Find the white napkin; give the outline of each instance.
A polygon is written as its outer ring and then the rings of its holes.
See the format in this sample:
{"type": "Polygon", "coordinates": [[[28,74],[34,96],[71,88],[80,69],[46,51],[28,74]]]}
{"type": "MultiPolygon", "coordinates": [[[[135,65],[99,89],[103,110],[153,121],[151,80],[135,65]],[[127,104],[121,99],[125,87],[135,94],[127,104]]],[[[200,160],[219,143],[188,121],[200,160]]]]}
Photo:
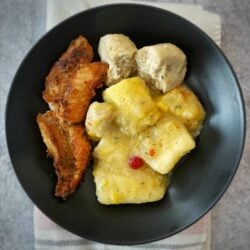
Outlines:
{"type": "MultiPolygon", "coordinates": [[[[178,249],[191,250],[211,250],[211,215],[209,213],[192,226],[180,233],[166,239],[144,245],[126,246],[119,246],[107,245],[90,241],[79,237],[63,229],[54,223],[43,214],[40,210],[35,207],[34,212],[34,224],[35,246],[35,250],[61,250],[65,249],[70,250],[131,250],[154,249],[174,250],[178,249]]],[[[47,0],[47,31],[63,20],[79,12],[95,6],[114,3],[135,3],[151,5],[165,9],[175,13],[185,18],[195,24],[211,37],[220,46],[221,38],[221,21],[219,15],[203,10],[202,6],[198,5],[176,4],[160,2],[127,1],[103,0],[47,0]]]]}
{"type": "Polygon", "coordinates": [[[193,23],[201,29],[220,46],[221,40],[221,21],[220,17],[216,14],[203,10],[203,7],[200,5],[195,5],[179,4],[159,2],[133,1],[109,0],[47,0],[47,31],[63,20],[79,12],[87,9],[93,7],[107,4],[118,3],[133,3],[150,5],[162,8],[168,10],[181,16],[193,23]]]}

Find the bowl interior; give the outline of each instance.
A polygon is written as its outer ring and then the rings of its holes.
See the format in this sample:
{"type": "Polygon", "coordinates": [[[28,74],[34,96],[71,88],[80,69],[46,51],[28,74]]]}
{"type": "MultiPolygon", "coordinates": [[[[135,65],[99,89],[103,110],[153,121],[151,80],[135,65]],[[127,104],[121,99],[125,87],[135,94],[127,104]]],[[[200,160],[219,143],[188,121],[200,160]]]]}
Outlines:
{"type": "Polygon", "coordinates": [[[8,146],[11,159],[18,178],[24,189],[35,204],[39,208],[54,221],[72,232],[89,239],[107,243],[120,244],[131,244],[148,242],[160,239],[171,235],[190,225],[210,209],[223,193],[231,181],[239,162],[244,142],[245,125],[244,110],[241,95],[237,81],[228,62],[214,43],[195,26],[173,14],[159,9],[147,6],[124,4],[95,8],[77,15],[67,20],[48,33],[34,46],[21,65],[14,80],[9,96],[6,114],[6,129],[8,146]],[[41,95],[44,88],[44,80],[52,65],[65,50],[71,41],[81,34],[87,38],[93,47],[97,57],[97,46],[99,38],[106,33],[123,33],[129,36],[136,44],[138,48],[155,43],[168,42],[174,43],[184,51],[188,60],[188,71],[185,81],[196,93],[206,109],[207,115],[203,131],[197,141],[197,147],[174,172],[171,185],[164,199],[158,202],[148,204],[134,205],[103,206],[97,202],[95,195],[95,188],[91,174],[91,168],[87,170],[84,180],[75,194],[65,202],[53,197],[55,178],[51,160],[47,159],[45,149],[35,119],[37,114],[48,109],[41,95]]]}

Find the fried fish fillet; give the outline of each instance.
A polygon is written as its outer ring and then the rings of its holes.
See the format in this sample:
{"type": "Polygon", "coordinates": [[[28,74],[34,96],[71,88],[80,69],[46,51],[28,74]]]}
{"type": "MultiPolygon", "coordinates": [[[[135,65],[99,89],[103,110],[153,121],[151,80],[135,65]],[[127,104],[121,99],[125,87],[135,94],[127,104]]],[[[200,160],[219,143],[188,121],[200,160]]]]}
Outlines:
{"type": "Polygon", "coordinates": [[[92,62],[94,63],[89,63],[81,66],[69,77],[68,82],[62,101],[59,102],[59,107],[58,111],[59,113],[59,117],[64,121],[71,124],[81,122],[85,117],[89,105],[91,100],[95,94],[95,90],[101,86],[105,80],[107,75],[108,67],[107,63],[97,62],[92,62]]]}
{"type": "Polygon", "coordinates": [[[88,42],[87,39],[80,35],[79,37],[72,41],[66,51],[53,66],[49,74],[46,78],[45,85],[46,87],[43,93],[43,97],[45,101],[53,106],[55,106],[57,102],[63,99],[64,94],[65,90],[72,75],[83,65],[91,62],[93,58],[93,50],[91,46],[88,42]]]}
{"type": "Polygon", "coordinates": [[[84,172],[89,160],[90,150],[90,145],[85,134],[83,125],[79,124],[71,125],[65,124],[61,124],[59,120],[54,111],[48,111],[44,114],[38,114],[37,118],[37,122],[39,126],[42,136],[43,140],[47,147],[48,155],[54,159],[54,165],[58,179],[55,191],[55,195],[62,198],[66,199],[70,194],[74,193],[77,186],[81,180],[84,172]]]}
{"type": "Polygon", "coordinates": [[[81,180],[89,159],[90,153],[90,145],[87,138],[82,124],[79,123],[84,119],[91,99],[95,94],[96,88],[100,87],[106,79],[108,68],[107,63],[97,62],[91,63],[93,56],[93,52],[92,48],[88,42],[84,37],[80,36],[72,42],[67,50],[53,66],[49,74],[46,78],[45,85],[45,89],[43,92],[43,98],[49,105],[52,111],[49,111],[44,114],[38,114],[37,120],[44,142],[48,149],[48,155],[54,159],[54,164],[58,180],[56,188],[55,195],[64,198],[73,193],[81,180]]]}
{"type": "Polygon", "coordinates": [[[72,42],[67,50],[53,66],[49,74],[46,79],[45,86],[45,90],[43,93],[43,97],[52,109],[57,111],[60,119],[71,124],[81,122],[85,116],[91,99],[95,94],[95,89],[101,86],[106,79],[108,68],[108,64],[101,62],[96,62],[90,63],[93,57],[93,51],[87,40],[84,37],[80,36],[72,42]]]}

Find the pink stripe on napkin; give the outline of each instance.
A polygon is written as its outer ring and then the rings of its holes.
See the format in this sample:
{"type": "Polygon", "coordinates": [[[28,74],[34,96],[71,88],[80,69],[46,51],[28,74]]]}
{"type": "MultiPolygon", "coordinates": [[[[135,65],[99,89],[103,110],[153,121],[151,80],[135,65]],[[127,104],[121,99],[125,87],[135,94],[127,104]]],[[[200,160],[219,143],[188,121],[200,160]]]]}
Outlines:
{"type": "Polygon", "coordinates": [[[158,249],[171,250],[179,249],[202,250],[210,250],[210,232],[211,228],[210,225],[211,217],[209,213],[196,223],[187,229],[178,234],[163,240],[151,243],[141,245],[127,246],[120,246],[108,245],[94,242],[84,239],[73,234],[65,230],[53,222],[42,213],[39,209],[35,207],[34,212],[35,250],[40,250],[44,249],[49,250],[51,249],[56,250],[61,250],[65,249],[70,250],[117,250],[121,249],[126,250],[158,249]]]}

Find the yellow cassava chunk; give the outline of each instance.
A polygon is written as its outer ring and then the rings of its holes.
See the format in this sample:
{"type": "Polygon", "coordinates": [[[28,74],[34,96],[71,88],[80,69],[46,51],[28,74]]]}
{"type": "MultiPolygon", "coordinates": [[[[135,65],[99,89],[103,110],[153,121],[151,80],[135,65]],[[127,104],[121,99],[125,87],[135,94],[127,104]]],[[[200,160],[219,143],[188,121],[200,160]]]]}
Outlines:
{"type": "Polygon", "coordinates": [[[159,95],[154,98],[159,108],[166,112],[170,112],[179,118],[189,131],[194,138],[199,135],[202,128],[203,122],[205,118],[205,111],[203,107],[198,99],[192,91],[184,85],[180,85],[163,95],[159,95]]]}
{"type": "Polygon", "coordinates": [[[149,89],[142,78],[138,77],[131,78],[125,79],[114,85],[106,89],[103,94],[104,101],[108,103],[113,104],[116,109],[116,120],[120,127],[122,131],[126,134],[130,135],[134,135],[142,131],[146,128],[155,124],[161,115],[161,111],[157,107],[155,103],[152,99],[150,95],[149,89]]]}
{"type": "Polygon", "coordinates": [[[107,134],[103,137],[94,151],[94,168],[93,173],[96,186],[96,194],[99,202],[107,205],[114,204],[137,203],[137,204],[141,203],[157,201],[163,198],[169,181],[167,175],[162,175],[156,172],[146,164],[138,169],[131,169],[128,163],[128,158],[134,154],[131,146],[133,143],[128,137],[117,130],[113,130],[111,134],[107,134]]]}
{"type": "Polygon", "coordinates": [[[179,119],[171,115],[165,114],[155,125],[149,128],[140,134],[138,141],[138,155],[153,169],[158,172],[162,174],[166,174],[170,172],[181,158],[183,156],[187,153],[191,151],[195,146],[195,142],[186,128],[179,119]]]}

